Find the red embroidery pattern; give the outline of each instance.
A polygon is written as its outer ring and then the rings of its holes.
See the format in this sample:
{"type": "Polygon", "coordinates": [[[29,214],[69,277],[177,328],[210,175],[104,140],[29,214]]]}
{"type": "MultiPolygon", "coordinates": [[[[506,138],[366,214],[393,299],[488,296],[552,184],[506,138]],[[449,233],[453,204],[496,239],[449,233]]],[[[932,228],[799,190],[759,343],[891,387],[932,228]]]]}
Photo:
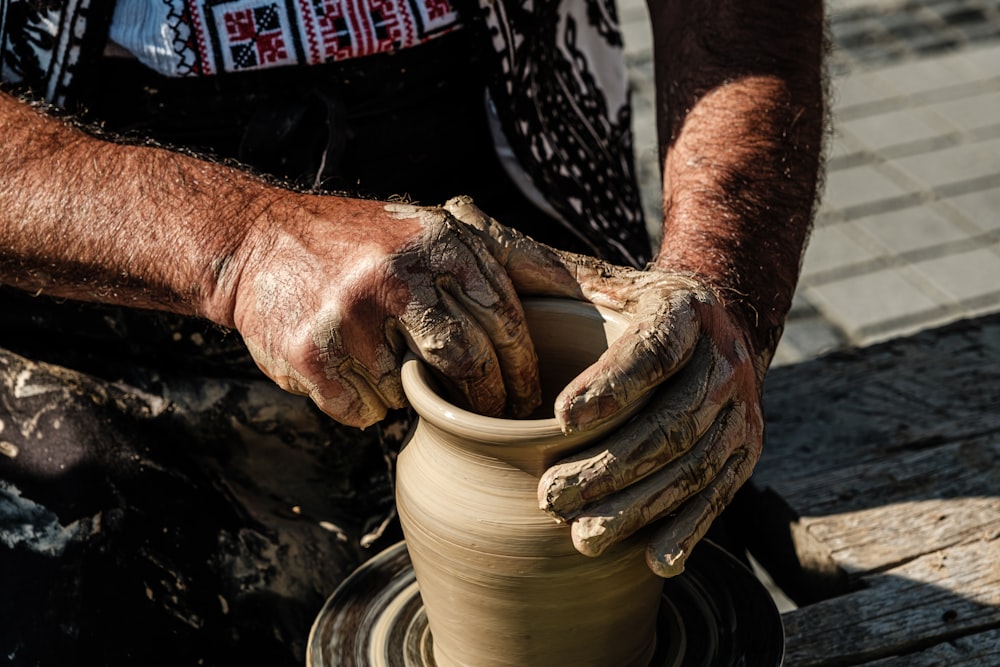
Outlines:
{"type": "Polygon", "coordinates": [[[267,65],[280,64],[289,60],[283,33],[278,18],[278,8],[276,3],[250,9],[245,9],[225,14],[224,18],[227,38],[229,42],[232,60],[236,68],[243,69],[267,65]]]}
{"type": "Polygon", "coordinates": [[[427,0],[423,3],[426,8],[428,17],[432,19],[439,19],[444,17],[453,11],[451,6],[448,0],[427,0]]]}
{"type": "MultiPolygon", "coordinates": [[[[201,66],[191,70],[208,74],[224,71],[236,71],[290,64],[317,64],[393,51],[418,45],[459,27],[458,16],[448,0],[179,0],[182,4],[186,2],[192,30],[196,34],[201,66]]],[[[191,54],[180,54],[189,60],[191,54]]]]}

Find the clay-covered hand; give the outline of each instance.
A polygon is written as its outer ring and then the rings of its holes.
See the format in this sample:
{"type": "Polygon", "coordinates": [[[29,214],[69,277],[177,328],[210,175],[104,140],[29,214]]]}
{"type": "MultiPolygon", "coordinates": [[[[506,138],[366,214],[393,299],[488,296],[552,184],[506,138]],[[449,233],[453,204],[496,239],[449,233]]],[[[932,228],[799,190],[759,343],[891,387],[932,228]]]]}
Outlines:
{"type": "Polygon", "coordinates": [[[409,349],[441,375],[474,411],[489,415],[526,415],[540,402],[537,362],[517,296],[502,266],[494,260],[480,235],[454,219],[444,208],[296,194],[292,206],[281,200],[270,207],[265,223],[258,223],[243,246],[248,248],[235,270],[220,266],[221,284],[235,285],[234,321],[259,367],[285,390],[310,396],[323,411],[344,424],[365,427],[383,419],[388,409],[405,406],[399,371],[403,354],[409,349]]]}
{"type": "Polygon", "coordinates": [[[539,481],[540,507],[571,524],[574,544],[584,554],[595,555],[650,525],[647,561],[654,573],[667,577],[679,574],[696,543],[750,475],[760,455],[762,438],[761,383],[765,362],[750,348],[746,326],[713,290],[695,277],[656,269],[639,270],[611,265],[592,258],[554,250],[504,228],[475,210],[467,199],[454,199],[445,207],[492,239],[494,251],[521,294],[554,295],[586,300],[627,314],[634,323],[598,361],[570,383],[556,399],[556,416],[567,430],[586,429],[610,417],[628,403],[649,393],[647,406],[612,439],[552,466],[539,481]]]}
{"type": "Polygon", "coordinates": [[[556,414],[569,429],[589,427],[654,386],[648,405],[609,442],[558,463],[545,472],[538,487],[542,508],[571,522],[574,544],[581,553],[595,555],[653,522],[646,560],[655,573],[666,577],[679,574],[694,546],[748,478],[760,456],[763,427],[758,376],[743,328],[713,293],[691,278],[651,269],[643,272],[625,271],[613,276],[587,277],[588,298],[607,297],[618,299],[618,308],[632,316],[636,327],[619,339],[602,359],[573,381],[557,399],[556,414]]]}

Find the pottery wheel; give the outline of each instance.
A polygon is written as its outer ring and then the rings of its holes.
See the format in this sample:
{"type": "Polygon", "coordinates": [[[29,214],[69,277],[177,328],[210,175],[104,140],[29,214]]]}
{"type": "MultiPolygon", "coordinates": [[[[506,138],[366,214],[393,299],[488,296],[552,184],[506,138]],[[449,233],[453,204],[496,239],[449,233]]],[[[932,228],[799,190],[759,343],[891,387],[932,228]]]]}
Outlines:
{"type": "MultiPolygon", "coordinates": [[[[665,581],[658,622],[657,651],[649,667],[713,667],[717,666],[778,667],[782,663],[784,639],[780,616],[765,588],[745,566],[711,542],[702,541],[688,562],[684,574],[665,581]]],[[[307,667],[434,667],[432,640],[405,544],[401,542],[383,551],[354,572],[331,596],[316,619],[308,640],[307,667]]]]}

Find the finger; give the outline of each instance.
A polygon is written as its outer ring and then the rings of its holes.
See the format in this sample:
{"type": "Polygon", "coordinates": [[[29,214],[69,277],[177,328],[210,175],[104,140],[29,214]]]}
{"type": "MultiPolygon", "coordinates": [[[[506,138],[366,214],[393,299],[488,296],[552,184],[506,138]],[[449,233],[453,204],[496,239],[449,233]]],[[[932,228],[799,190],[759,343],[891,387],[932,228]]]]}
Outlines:
{"type": "Polygon", "coordinates": [[[524,295],[555,296],[578,299],[583,299],[583,294],[575,277],[572,262],[563,261],[567,254],[537,242],[515,230],[504,226],[478,208],[469,196],[454,197],[444,204],[444,208],[460,221],[478,231],[490,253],[505,269],[512,281],[517,292],[524,295]]]}
{"type": "Polygon", "coordinates": [[[683,505],[678,513],[655,531],[648,547],[646,557],[647,563],[654,573],[662,577],[673,577],[683,572],[686,562],[697,543],[704,537],[712,523],[732,501],[736,493],[751,476],[756,460],[748,449],[742,449],[729,459],[718,477],[702,491],[683,505]]]}
{"type": "Polygon", "coordinates": [[[447,289],[443,289],[432,307],[413,313],[406,313],[400,320],[412,351],[438,374],[452,394],[451,399],[472,411],[489,416],[501,416],[508,400],[498,361],[490,340],[474,318],[465,311],[447,289]]]}
{"type": "MultiPolygon", "coordinates": [[[[458,219],[480,232],[494,257],[504,266],[518,293],[526,295],[563,297],[586,301],[620,311],[625,309],[634,292],[637,277],[646,273],[630,267],[614,265],[598,258],[555,249],[532,239],[511,228],[502,225],[475,206],[470,197],[456,197],[445,204],[445,208],[458,219]]],[[[695,281],[679,276],[674,276],[678,289],[696,286],[695,281]]]]}
{"type": "Polygon", "coordinates": [[[710,351],[697,354],[673,380],[658,391],[651,403],[610,441],[575,456],[559,461],[543,474],[538,487],[540,507],[548,512],[564,517],[574,514],[584,506],[619,490],[659,469],[689,449],[709,428],[728,399],[728,392],[724,392],[725,380],[714,368],[721,359],[710,351]]]}
{"type": "Polygon", "coordinates": [[[556,415],[565,430],[571,431],[591,428],[604,421],[672,375],[692,357],[701,334],[698,316],[685,295],[676,295],[675,302],[664,305],[658,304],[658,311],[647,315],[640,313],[634,316],[635,324],[610,345],[598,360],[570,382],[556,398],[556,415]]]}
{"type": "Polygon", "coordinates": [[[518,306],[516,314],[507,309],[491,309],[482,307],[476,302],[465,299],[463,293],[459,291],[454,297],[478,324],[491,344],[498,363],[498,367],[506,393],[506,409],[504,413],[512,417],[523,417],[533,412],[541,402],[541,384],[538,369],[538,361],[534,346],[529,334],[523,312],[518,306]]]}
{"type": "Polygon", "coordinates": [[[737,404],[725,410],[693,449],[685,456],[615,495],[586,508],[572,523],[572,537],[576,549],[586,555],[599,555],[612,545],[630,536],[643,527],[673,511],[686,500],[707,487],[720,472],[731,452],[745,442],[746,431],[742,408],[737,404]]]}
{"type": "Polygon", "coordinates": [[[345,315],[334,309],[327,309],[319,314],[309,336],[314,347],[301,351],[296,367],[307,370],[310,376],[309,394],[321,409],[342,423],[363,428],[382,419],[390,408],[399,408],[406,404],[400,376],[399,361],[405,351],[406,339],[397,332],[391,321],[387,323],[373,319],[371,308],[345,315]]]}
{"type": "Polygon", "coordinates": [[[326,414],[342,424],[363,428],[383,419],[387,411],[386,403],[381,395],[358,369],[362,367],[351,360],[339,360],[335,363],[327,362],[324,371],[326,377],[319,381],[315,381],[300,372],[287,361],[274,359],[252,340],[245,340],[248,349],[262,371],[280,387],[293,394],[307,396],[326,414]]]}
{"type": "MultiPolygon", "coordinates": [[[[538,361],[523,309],[516,294],[508,281],[493,281],[492,287],[497,294],[493,299],[472,298],[457,282],[441,279],[441,288],[449,293],[455,301],[459,310],[472,318],[484,333],[490,344],[497,361],[502,384],[506,391],[506,412],[509,416],[522,417],[531,413],[541,402],[541,385],[538,368],[538,361]]],[[[489,275],[494,270],[484,266],[483,274],[489,275]]]]}
{"type": "Polygon", "coordinates": [[[378,385],[362,365],[349,358],[341,361],[332,374],[328,374],[328,379],[320,385],[314,385],[308,394],[318,408],[342,424],[359,428],[365,428],[379,422],[386,416],[389,405],[378,385]]]}
{"type": "MultiPolygon", "coordinates": [[[[464,246],[460,261],[445,269],[451,271],[456,279],[452,281],[438,281],[440,287],[449,291],[465,312],[476,321],[491,343],[507,397],[507,414],[519,418],[531,413],[541,402],[541,385],[538,373],[538,361],[518,295],[505,270],[495,259],[481,236],[459,231],[448,236],[447,242],[464,246]]],[[[462,210],[466,216],[472,215],[469,207],[477,211],[469,199],[462,210]]]]}

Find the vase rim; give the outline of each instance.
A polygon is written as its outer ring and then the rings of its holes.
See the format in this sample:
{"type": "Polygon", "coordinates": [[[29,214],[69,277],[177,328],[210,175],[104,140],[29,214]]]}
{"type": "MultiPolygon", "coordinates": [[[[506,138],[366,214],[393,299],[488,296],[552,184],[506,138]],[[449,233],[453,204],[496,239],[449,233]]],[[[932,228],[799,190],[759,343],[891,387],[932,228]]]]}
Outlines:
{"type": "MultiPolygon", "coordinates": [[[[605,425],[583,432],[565,432],[555,416],[538,419],[517,419],[490,417],[461,408],[443,397],[433,389],[434,382],[428,366],[411,353],[407,353],[402,364],[401,373],[404,390],[411,405],[420,417],[441,429],[466,437],[495,444],[515,445],[519,442],[538,444],[540,440],[567,442],[582,437],[592,438],[594,433],[603,431],[602,426],[612,427],[624,419],[612,419],[605,425]]],[[[522,304],[528,316],[533,312],[557,312],[599,320],[611,327],[617,337],[631,322],[624,314],[596,304],[565,298],[524,298],[522,304]]],[[[626,419],[634,410],[623,410],[621,417],[626,419]]]]}
{"type": "Polygon", "coordinates": [[[432,380],[426,364],[409,353],[404,360],[401,373],[409,402],[420,417],[441,428],[471,437],[487,437],[494,440],[498,437],[515,441],[519,439],[536,440],[540,437],[556,437],[564,434],[556,417],[537,419],[512,419],[484,416],[462,408],[445,399],[432,389],[432,380]]]}

